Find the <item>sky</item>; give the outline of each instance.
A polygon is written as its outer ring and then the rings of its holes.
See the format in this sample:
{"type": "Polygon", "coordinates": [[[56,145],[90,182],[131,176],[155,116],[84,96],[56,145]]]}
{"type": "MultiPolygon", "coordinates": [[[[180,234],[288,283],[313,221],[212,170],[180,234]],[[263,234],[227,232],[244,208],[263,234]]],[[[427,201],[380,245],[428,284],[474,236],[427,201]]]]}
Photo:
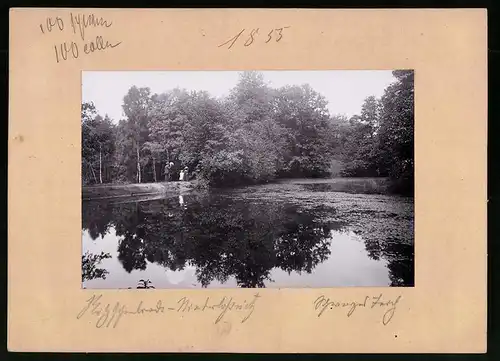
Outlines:
{"type": "MultiPolygon", "coordinates": [[[[82,102],[93,101],[99,114],[109,116],[116,124],[124,116],[122,109],[123,98],[132,86],[143,87],[149,87],[152,94],[159,93],[178,87],[190,90],[204,90],[217,97],[228,95],[230,90],[237,84],[239,72],[235,71],[83,71],[82,76],[82,102]]],[[[359,70],[305,71],[262,71],[266,83],[275,88],[287,85],[301,85],[307,83],[316,91],[323,95],[328,101],[328,107],[331,115],[345,115],[349,117],[360,113],[361,107],[365,98],[372,95],[378,97],[382,95],[385,88],[395,80],[390,71],[382,70],[359,70]]]]}

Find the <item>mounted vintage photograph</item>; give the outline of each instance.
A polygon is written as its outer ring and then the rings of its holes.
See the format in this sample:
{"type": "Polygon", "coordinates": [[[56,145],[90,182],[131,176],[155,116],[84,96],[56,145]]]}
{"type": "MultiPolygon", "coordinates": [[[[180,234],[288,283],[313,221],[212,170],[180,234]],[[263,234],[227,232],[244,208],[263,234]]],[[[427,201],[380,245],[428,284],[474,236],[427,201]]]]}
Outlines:
{"type": "Polygon", "coordinates": [[[385,287],[414,287],[414,70],[330,70],[323,71],[82,71],[81,129],[82,133],[82,287],[89,289],[246,288],[385,287]]]}

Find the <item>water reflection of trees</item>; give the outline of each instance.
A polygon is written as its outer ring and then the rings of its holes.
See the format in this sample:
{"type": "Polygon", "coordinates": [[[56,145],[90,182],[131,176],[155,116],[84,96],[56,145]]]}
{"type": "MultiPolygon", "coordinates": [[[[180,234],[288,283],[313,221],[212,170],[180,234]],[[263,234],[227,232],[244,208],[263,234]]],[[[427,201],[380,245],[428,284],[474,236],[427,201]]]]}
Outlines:
{"type": "MultiPolygon", "coordinates": [[[[183,270],[188,264],[195,267],[197,280],[205,287],[215,280],[223,283],[233,276],[240,287],[264,287],[264,283],[271,280],[270,275],[273,268],[277,267],[287,272],[302,272],[311,273],[317,265],[325,261],[330,255],[330,230],[341,228],[340,224],[327,223],[320,221],[330,210],[299,211],[292,206],[276,203],[252,203],[219,197],[202,197],[186,196],[182,206],[176,198],[140,203],[113,204],[98,202],[86,203],[83,209],[83,228],[88,230],[92,239],[103,237],[113,226],[121,240],[118,249],[118,258],[127,272],[146,269],[147,262],[155,263],[174,271],[183,270]]],[[[396,224],[386,225],[382,222],[376,227],[359,227],[369,257],[375,260],[383,259],[387,261],[391,286],[414,286],[414,251],[412,230],[396,229],[396,224]]]]}
{"type": "Polygon", "coordinates": [[[409,287],[414,286],[414,246],[409,244],[394,242],[389,242],[384,248],[385,258],[389,260],[388,266],[389,270],[389,276],[391,280],[391,286],[400,287],[404,286],[409,287]]]}
{"type": "Polygon", "coordinates": [[[90,237],[94,240],[100,237],[104,237],[108,233],[109,229],[113,226],[112,221],[113,204],[106,202],[93,202],[89,207],[88,203],[82,204],[82,228],[88,230],[90,237]]]}
{"type": "MultiPolygon", "coordinates": [[[[362,234],[365,241],[365,247],[370,257],[375,260],[384,259],[388,262],[387,266],[389,271],[389,277],[391,282],[391,286],[396,287],[410,287],[414,286],[414,257],[413,234],[402,234],[398,237],[388,236],[383,227],[378,230],[370,233],[366,232],[362,234]]],[[[404,233],[401,229],[399,233],[404,233]]]]}
{"type": "Polygon", "coordinates": [[[104,259],[112,258],[109,253],[102,252],[99,254],[91,254],[90,252],[86,252],[82,257],[82,281],[85,281],[99,278],[106,279],[106,275],[109,273],[106,269],[97,267],[104,259]]]}
{"type": "Polygon", "coordinates": [[[335,226],[320,221],[317,216],[307,212],[298,212],[296,208],[287,205],[270,203],[256,204],[217,197],[202,197],[198,198],[186,197],[184,206],[179,206],[178,199],[166,199],[152,202],[105,205],[97,202],[84,204],[83,226],[94,240],[104,235],[111,226],[115,227],[116,233],[120,238],[118,250],[118,258],[127,272],[146,269],[146,261],[159,264],[171,270],[181,270],[189,264],[195,267],[198,281],[205,287],[215,280],[223,283],[233,276],[239,287],[264,287],[265,281],[273,281],[270,277],[271,270],[277,267],[289,272],[304,272],[311,273],[316,266],[330,256],[330,230],[335,226]]]}

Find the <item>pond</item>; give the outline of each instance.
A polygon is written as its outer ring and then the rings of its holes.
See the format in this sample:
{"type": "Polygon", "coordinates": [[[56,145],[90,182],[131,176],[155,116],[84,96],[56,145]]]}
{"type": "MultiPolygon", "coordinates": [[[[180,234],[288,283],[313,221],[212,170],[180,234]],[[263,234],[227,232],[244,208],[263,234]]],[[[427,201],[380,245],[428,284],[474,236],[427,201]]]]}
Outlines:
{"type": "Polygon", "coordinates": [[[82,201],[82,287],[94,289],[139,288],[188,288],[267,287],[272,288],[378,286],[414,287],[414,213],[413,198],[385,194],[384,182],[376,179],[358,179],[302,180],[298,179],[226,190],[212,190],[200,192],[184,192],[174,196],[114,201],[82,201]]]}

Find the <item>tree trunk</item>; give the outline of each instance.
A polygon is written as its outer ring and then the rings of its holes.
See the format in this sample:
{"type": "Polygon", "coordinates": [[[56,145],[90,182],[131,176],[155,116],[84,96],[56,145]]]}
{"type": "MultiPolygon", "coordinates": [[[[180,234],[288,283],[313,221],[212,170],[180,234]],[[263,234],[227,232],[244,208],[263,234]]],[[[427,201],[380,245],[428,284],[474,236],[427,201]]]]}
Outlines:
{"type": "Polygon", "coordinates": [[[137,157],[137,177],[138,183],[141,183],[141,170],[140,163],[139,146],[137,142],[137,149],[136,147],[137,157]]]}
{"type": "Polygon", "coordinates": [[[153,159],[153,170],[154,180],[155,184],[157,182],[157,178],[155,164],[156,162],[154,156],[153,159]]]}
{"type": "Polygon", "coordinates": [[[97,183],[97,179],[93,168],[92,165],[89,164],[89,166],[92,172],[95,182],[96,183],[97,183]]]}
{"type": "Polygon", "coordinates": [[[101,185],[103,183],[102,178],[102,147],[100,143],[99,161],[99,175],[101,185]]]}

